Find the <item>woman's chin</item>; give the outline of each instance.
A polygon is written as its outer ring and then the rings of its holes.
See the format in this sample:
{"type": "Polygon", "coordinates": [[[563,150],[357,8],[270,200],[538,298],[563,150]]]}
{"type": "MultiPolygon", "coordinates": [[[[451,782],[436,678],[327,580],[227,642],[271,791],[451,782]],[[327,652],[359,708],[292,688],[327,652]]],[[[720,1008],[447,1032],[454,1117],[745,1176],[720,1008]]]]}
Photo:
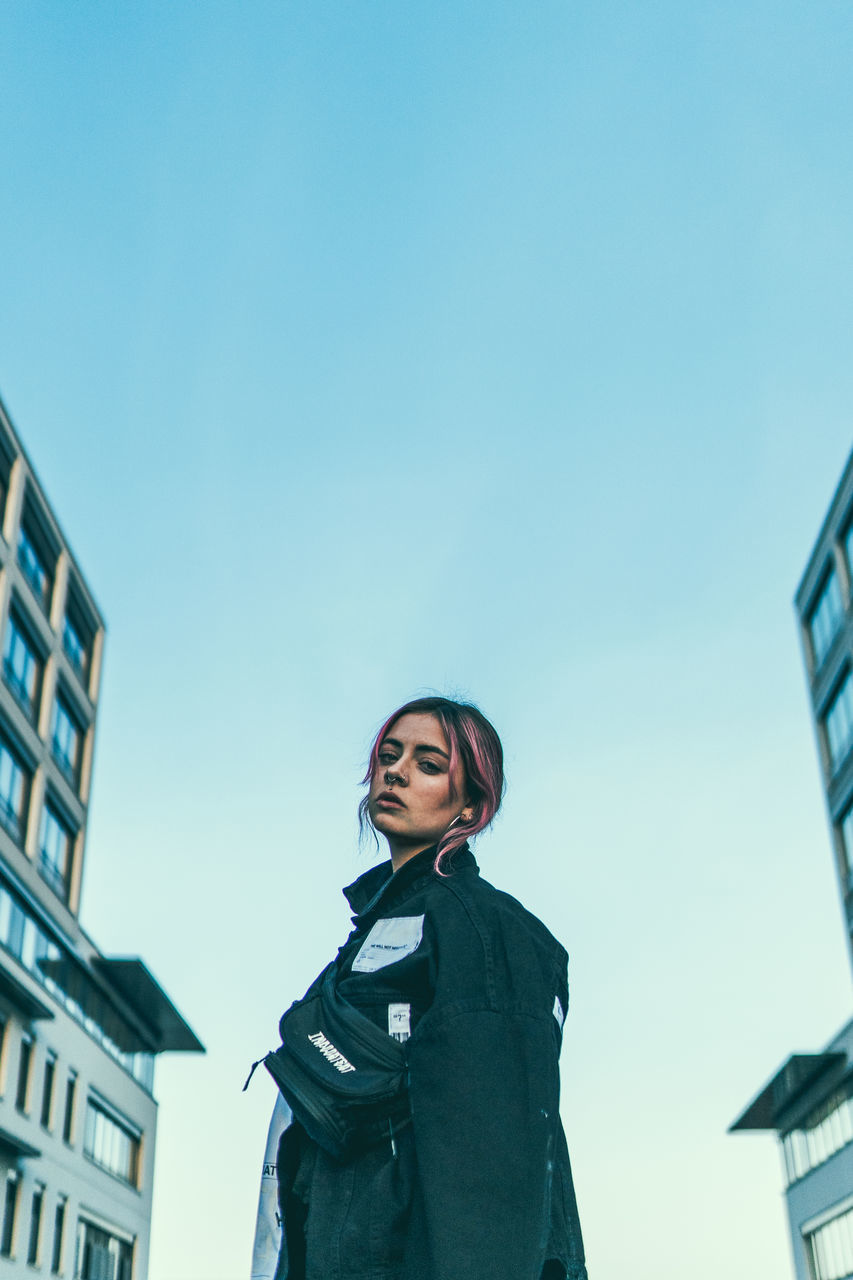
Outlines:
{"type": "Polygon", "coordinates": [[[402,835],[405,831],[405,822],[400,819],[404,817],[403,812],[397,812],[386,810],[380,810],[370,816],[375,829],[383,835],[402,835]]]}

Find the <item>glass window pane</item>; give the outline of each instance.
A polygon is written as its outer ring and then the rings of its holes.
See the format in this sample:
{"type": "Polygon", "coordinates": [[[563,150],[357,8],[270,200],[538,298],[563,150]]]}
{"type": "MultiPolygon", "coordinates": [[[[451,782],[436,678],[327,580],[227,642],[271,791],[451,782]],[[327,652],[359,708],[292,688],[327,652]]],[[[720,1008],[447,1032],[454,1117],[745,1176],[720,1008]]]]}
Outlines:
{"type": "Polygon", "coordinates": [[[23,522],[19,530],[18,551],[18,562],[27,581],[45,609],[49,607],[52,585],[50,570],[45,557],[27,527],[23,522]]]}
{"type": "Polygon", "coordinates": [[[57,697],[54,705],[52,727],[52,752],[57,762],[72,782],[76,784],[76,776],[82,739],[82,732],[61,697],[57,697]]]}
{"type": "Polygon", "coordinates": [[[839,629],[843,615],[843,609],[839,584],[837,576],[833,570],[829,575],[809,617],[808,624],[815,665],[819,667],[828,652],[839,629]]]}
{"type": "Polygon", "coordinates": [[[851,745],[853,726],[853,683],[848,673],[825,715],[825,725],[832,769],[837,767],[845,757],[851,745]]]}
{"type": "Polygon", "coordinates": [[[106,1170],[125,1181],[136,1186],[136,1167],[139,1137],[128,1130],[95,1101],[90,1098],[87,1105],[87,1119],[84,1149],[89,1157],[106,1170]]]}
{"type": "Polygon", "coordinates": [[[51,886],[63,899],[67,898],[70,876],[73,839],[71,832],[51,806],[50,802],[46,802],[42,812],[40,828],[40,869],[43,876],[51,886]]]}
{"type": "Polygon", "coordinates": [[[826,1223],[811,1234],[808,1238],[816,1280],[842,1280],[853,1272],[853,1210],[849,1210],[826,1223]]]}

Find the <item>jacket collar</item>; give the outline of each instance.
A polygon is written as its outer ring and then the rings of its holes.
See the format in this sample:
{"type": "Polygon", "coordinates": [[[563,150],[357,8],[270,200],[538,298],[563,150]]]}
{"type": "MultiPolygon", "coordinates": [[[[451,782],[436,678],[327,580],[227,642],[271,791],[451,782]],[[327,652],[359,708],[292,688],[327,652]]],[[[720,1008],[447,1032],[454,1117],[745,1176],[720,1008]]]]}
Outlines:
{"type": "MultiPolygon", "coordinates": [[[[370,869],[342,891],[357,919],[379,909],[386,911],[430,879],[440,878],[434,869],[437,846],[432,846],[409,859],[397,872],[393,872],[390,860],[370,869]]],[[[449,859],[446,875],[471,868],[479,875],[479,869],[467,843],[454,850],[449,859]]]]}

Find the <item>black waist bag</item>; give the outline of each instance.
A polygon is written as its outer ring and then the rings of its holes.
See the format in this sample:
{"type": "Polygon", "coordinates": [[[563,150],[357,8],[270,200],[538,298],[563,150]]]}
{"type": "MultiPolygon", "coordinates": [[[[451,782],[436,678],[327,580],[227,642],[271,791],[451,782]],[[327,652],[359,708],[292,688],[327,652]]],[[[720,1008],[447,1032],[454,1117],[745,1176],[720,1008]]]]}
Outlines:
{"type": "Polygon", "coordinates": [[[394,1147],[394,1134],[409,1118],[405,1048],[340,996],[334,985],[334,974],[329,975],[316,995],[289,1008],[280,1021],[281,1047],[264,1058],[264,1064],[305,1131],[334,1158],[344,1160],[385,1139],[394,1147]]]}

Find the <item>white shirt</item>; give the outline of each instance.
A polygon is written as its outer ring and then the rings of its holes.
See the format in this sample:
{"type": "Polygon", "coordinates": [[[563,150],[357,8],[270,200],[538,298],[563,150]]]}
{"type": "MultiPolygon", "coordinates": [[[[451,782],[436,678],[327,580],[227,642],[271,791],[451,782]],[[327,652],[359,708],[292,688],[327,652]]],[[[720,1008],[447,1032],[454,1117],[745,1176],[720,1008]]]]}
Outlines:
{"type": "Polygon", "coordinates": [[[292,1112],[282,1095],[278,1093],[269,1126],[262,1170],[256,1227],[252,1257],[251,1280],[274,1280],[281,1241],[282,1230],[277,1197],[277,1155],[280,1136],[292,1121],[292,1112]]]}

